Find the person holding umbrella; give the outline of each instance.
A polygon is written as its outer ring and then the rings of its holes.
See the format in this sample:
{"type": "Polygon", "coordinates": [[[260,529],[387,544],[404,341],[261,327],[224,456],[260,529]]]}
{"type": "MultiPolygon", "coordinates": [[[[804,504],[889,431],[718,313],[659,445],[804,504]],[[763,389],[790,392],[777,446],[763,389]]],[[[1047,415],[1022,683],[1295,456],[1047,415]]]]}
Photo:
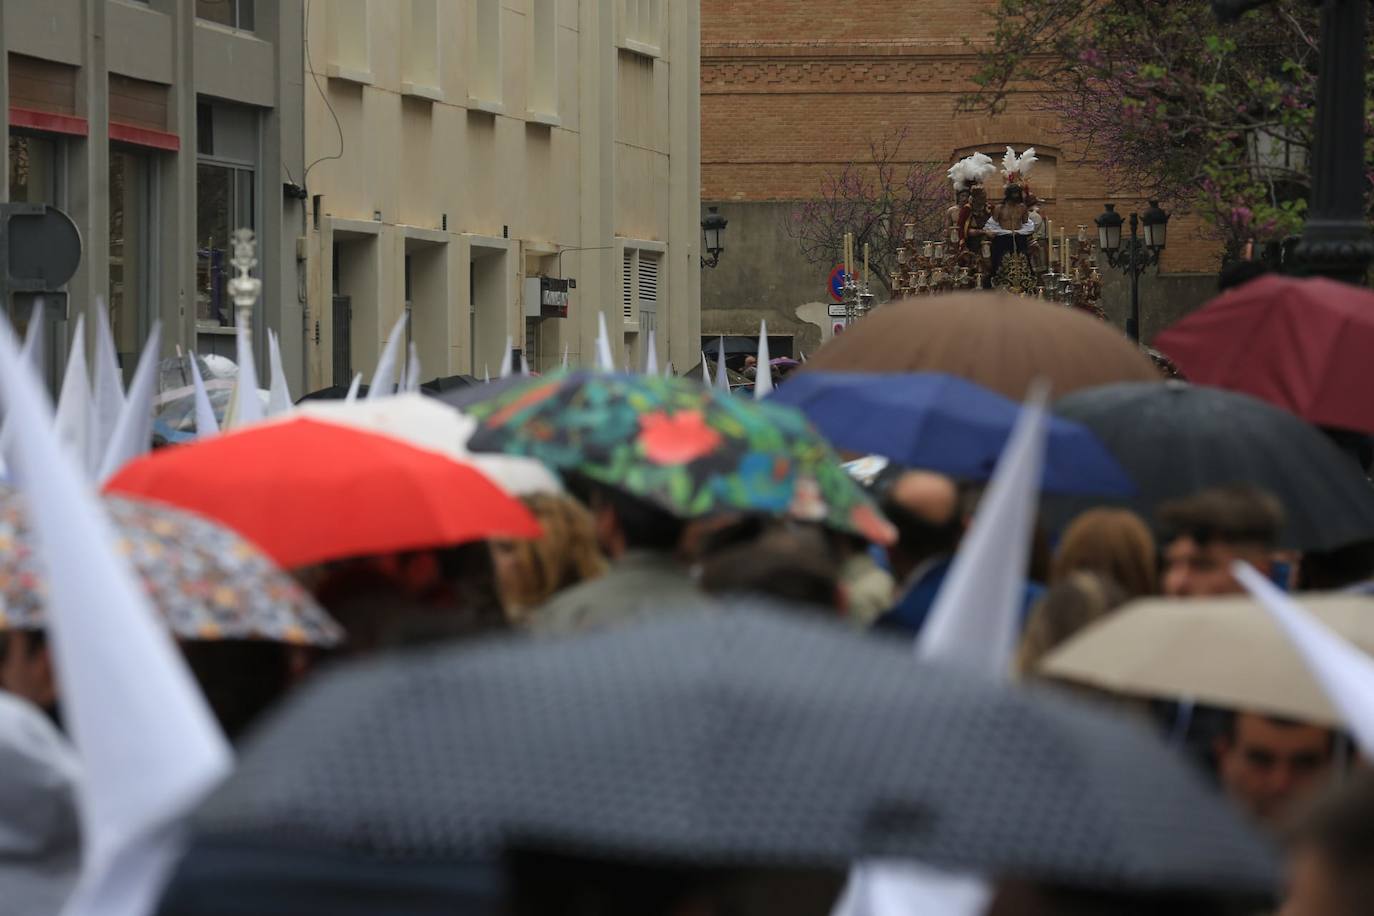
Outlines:
{"type": "Polygon", "coordinates": [[[1163,548],[1162,590],[1168,597],[1195,597],[1242,593],[1245,589],[1232,577],[1231,566],[1237,559],[1248,562],[1267,575],[1274,569],[1274,554],[1284,522],[1283,506],[1265,491],[1250,486],[1233,486],[1208,489],[1189,497],[1164,504],[1159,511],[1163,548]]]}

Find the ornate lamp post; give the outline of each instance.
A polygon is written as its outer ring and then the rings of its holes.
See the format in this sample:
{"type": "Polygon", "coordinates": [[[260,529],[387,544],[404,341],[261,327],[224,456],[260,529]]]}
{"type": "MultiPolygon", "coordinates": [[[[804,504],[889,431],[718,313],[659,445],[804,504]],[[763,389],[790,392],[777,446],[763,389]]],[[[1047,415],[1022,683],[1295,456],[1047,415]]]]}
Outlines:
{"type": "MultiPolygon", "coordinates": [[[[1374,260],[1374,244],[1364,213],[1364,194],[1357,190],[1364,187],[1364,127],[1367,0],[1320,0],[1322,9],[1314,143],[1310,160],[1311,190],[1307,221],[1295,254],[1302,271],[1354,283],[1362,283],[1369,266],[1374,260]]],[[[1227,22],[1272,0],[1211,0],[1217,18],[1227,22]]]]}
{"type": "Polygon", "coordinates": [[[717,207],[712,206],[708,208],[708,213],[701,223],[701,227],[703,231],[703,248],[710,257],[701,257],[701,265],[705,268],[714,268],[718,265],[720,256],[724,252],[723,235],[728,224],[728,220],[719,215],[717,207]]]}
{"type": "Polygon", "coordinates": [[[1160,209],[1157,200],[1151,200],[1149,208],[1142,215],[1132,212],[1129,217],[1130,237],[1123,247],[1122,227],[1126,220],[1115,209],[1115,204],[1107,203],[1103,214],[1095,219],[1099,234],[1099,248],[1105,255],[1109,264],[1131,278],[1131,310],[1126,327],[1126,333],[1133,341],[1140,342],[1139,277],[1149,267],[1158,264],[1160,255],[1166,246],[1169,215],[1160,209]],[[1144,229],[1143,240],[1139,231],[1142,225],[1144,229]]]}

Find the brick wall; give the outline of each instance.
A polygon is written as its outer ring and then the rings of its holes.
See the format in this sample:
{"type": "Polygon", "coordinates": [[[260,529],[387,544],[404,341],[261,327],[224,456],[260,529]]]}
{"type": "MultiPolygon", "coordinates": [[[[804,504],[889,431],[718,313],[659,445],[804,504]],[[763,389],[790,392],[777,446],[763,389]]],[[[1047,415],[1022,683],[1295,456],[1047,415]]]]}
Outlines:
{"type": "MultiPolygon", "coordinates": [[[[797,200],[812,196],[826,173],[868,158],[868,138],[907,130],[904,158],[944,166],[971,149],[1035,146],[1054,156],[1053,194],[1044,209],[1056,225],[1091,224],[1109,193],[1097,162],[1058,131],[1056,117],[1037,110],[1034,94],[1013,95],[1005,113],[997,117],[956,111],[958,97],[973,89],[974,55],[964,40],[986,37],[992,0],[924,0],[920,3],[895,3],[890,0],[853,0],[842,8],[809,0],[702,0],[702,194],[703,200],[753,202],[797,200]]],[[[1163,270],[1175,272],[1216,271],[1219,247],[1200,238],[1198,221],[1182,215],[1172,221],[1163,270]]],[[[1111,196],[1123,213],[1146,206],[1145,201],[1126,194],[1111,196]]]]}

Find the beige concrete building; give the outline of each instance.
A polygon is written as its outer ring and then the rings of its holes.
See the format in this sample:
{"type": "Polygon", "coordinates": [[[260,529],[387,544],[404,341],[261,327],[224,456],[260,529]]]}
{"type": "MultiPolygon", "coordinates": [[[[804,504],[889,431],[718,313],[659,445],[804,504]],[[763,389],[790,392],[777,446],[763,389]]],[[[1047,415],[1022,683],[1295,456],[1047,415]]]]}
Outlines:
{"type": "MultiPolygon", "coordinates": [[[[260,324],[279,330],[287,373],[298,393],[303,387],[305,269],[297,260],[297,241],[306,222],[306,203],[286,196],[283,184],[302,173],[303,0],[0,0],[0,128],[8,142],[0,146],[0,200],[57,204],[73,217],[85,243],[81,266],[62,294],[45,297],[51,333],[50,376],[60,374],[74,317],[102,295],[110,304],[117,347],[128,375],[153,321],[162,320],[166,353],[179,346],[232,355],[234,315],[227,294],[229,232],[245,225],[259,232],[259,275],[264,282],[260,324]]],[[[5,304],[20,326],[27,322],[31,300],[16,294],[5,304]]]]}
{"type": "Polygon", "coordinates": [[[685,367],[698,361],[700,319],[699,5],[693,0],[316,0],[306,5],[305,178],[311,205],[300,253],[307,266],[306,352],[309,387],[348,383],[355,371],[370,375],[386,335],[403,308],[411,311],[411,334],[427,377],[498,370],[508,340],[539,371],[559,365],[566,347],[574,364],[593,362],[598,313],[604,314],[622,365],[643,365],[649,329],[656,329],[659,362],[685,367]],[[540,280],[575,280],[562,315],[557,283],[540,280]]]}

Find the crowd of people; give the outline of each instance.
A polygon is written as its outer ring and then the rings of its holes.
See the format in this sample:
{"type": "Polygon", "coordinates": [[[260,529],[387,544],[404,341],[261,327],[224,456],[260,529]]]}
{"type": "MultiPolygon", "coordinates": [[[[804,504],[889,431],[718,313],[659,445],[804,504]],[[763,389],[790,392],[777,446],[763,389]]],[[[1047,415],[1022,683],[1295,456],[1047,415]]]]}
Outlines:
{"type": "MultiPolygon", "coordinates": [[[[724,506],[745,484],[642,480],[633,464],[546,460],[560,485],[511,495],[539,535],[495,533],[356,556],[343,556],[288,568],[292,585],[345,634],[341,640],[222,638],[210,629],[188,635],[173,628],[184,663],[227,740],[251,762],[257,746],[272,744],[284,710],[296,710],[317,685],[453,645],[557,645],[661,622],[757,610],[833,629],[837,638],[871,647],[876,664],[894,649],[923,651],[955,583],[965,581],[975,531],[1002,498],[1010,444],[996,472],[974,479],[894,460],[851,486],[862,489],[850,520],[872,505],[882,523],[841,525],[820,496],[800,484],[769,511],[724,506]],[[709,512],[681,509],[709,492],[723,506],[709,512]]],[[[1237,479],[1160,503],[1147,513],[1110,500],[1066,514],[1038,496],[1023,568],[981,571],[1014,577],[1015,644],[1000,665],[1019,690],[1064,694],[1155,735],[1273,848],[1284,850],[1286,866],[1269,895],[1227,894],[1228,888],[1079,885],[1068,875],[988,869],[988,890],[971,914],[1273,912],[1288,916],[1355,916],[1374,902],[1374,783],[1354,728],[1187,696],[1143,696],[1059,679],[1045,670],[1045,660],[1120,610],[1149,599],[1191,601],[1250,596],[1236,564],[1247,564],[1287,592],[1368,591],[1374,579],[1374,540],[1302,552],[1286,536],[1290,507],[1253,480],[1237,479]]],[[[891,913],[954,912],[889,902],[841,903],[846,866],[883,850],[853,851],[850,863],[771,862],[766,852],[740,847],[739,861],[676,862],[671,852],[609,853],[542,839],[507,853],[500,894],[505,912],[601,914],[891,913]]],[[[61,654],[44,626],[17,626],[0,613],[0,913],[57,914],[82,873],[82,757],[71,747],[61,654]]],[[[558,433],[533,411],[552,393],[575,398],[585,373],[493,387],[492,399],[470,411],[481,423],[472,444],[506,424],[548,446],[558,433]]],[[[672,454],[658,463],[688,467],[734,432],[662,414],[651,447],[672,454]]],[[[173,873],[161,913],[278,912],[196,893],[199,874],[194,840],[185,866],[173,873]]],[[[763,410],[736,396],[701,392],[720,411],[763,410]]],[[[663,761],[664,780],[688,780],[689,761],[663,761]]],[[[374,912],[432,912],[397,896],[374,912]]],[[[0,593],[41,586],[1,571],[0,593]]],[[[779,451],[763,464],[776,487],[787,472],[779,451]]],[[[1218,669],[1248,665],[1240,650],[1214,661],[1218,669]]],[[[723,671],[716,704],[727,704],[734,676],[723,671]]],[[[683,380],[666,380],[664,397],[685,398],[683,380]]],[[[264,900],[267,886],[244,890],[244,901],[264,900]]],[[[128,478],[114,477],[109,489],[127,494],[128,478]]],[[[20,550],[6,532],[0,550],[20,550]]],[[[745,375],[761,371],[753,356],[745,375]]]]}

